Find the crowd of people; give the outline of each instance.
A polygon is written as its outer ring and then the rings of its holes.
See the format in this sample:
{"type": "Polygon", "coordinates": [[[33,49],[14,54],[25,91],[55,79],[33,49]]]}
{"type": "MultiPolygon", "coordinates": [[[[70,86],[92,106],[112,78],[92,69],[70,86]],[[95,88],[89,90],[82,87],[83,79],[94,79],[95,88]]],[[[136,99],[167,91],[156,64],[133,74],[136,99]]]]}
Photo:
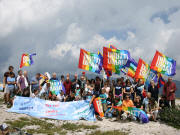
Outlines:
{"type": "MultiPolygon", "coordinates": [[[[52,76],[47,72],[43,75],[38,73],[31,79],[29,79],[27,71],[19,70],[17,76],[15,75],[13,66],[9,66],[8,71],[4,73],[3,83],[4,89],[4,100],[6,105],[10,106],[13,104],[13,100],[15,96],[33,97],[43,98],[41,99],[56,101],[65,102],[83,100],[88,100],[91,107],[95,98],[100,97],[104,114],[107,118],[115,117],[118,119],[131,119],[135,120],[137,119],[130,114],[121,110],[117,109],[118,106],[127,107],[135,107],[143,110],[147,113],[148,117],[155,121],[157,120],[158,114],[162,110],[167,107],[175,107],[175,97],[176,85],[170,76],[164,86],[162,95],[159,100],[159,89],[153,80],[151,81],[149,86],[146,88],[142,79],[136,80],[125,79],[122,77],[115,80],[104,80],[99,77],[89,80],[86,75],[84,71],[79,79],[76,73],[71,81],[70,78],[70,73],[65,76],[61,75],[59,79],[56,73],[53,73],[52,76]],[[50,91],[50,84],[47,80],[58,80],[64,85],[65,91],[61,90],[58,95],[50,91]]],[[[95,113],[97,120],[102,120],[96,112],[95,113]]]]}

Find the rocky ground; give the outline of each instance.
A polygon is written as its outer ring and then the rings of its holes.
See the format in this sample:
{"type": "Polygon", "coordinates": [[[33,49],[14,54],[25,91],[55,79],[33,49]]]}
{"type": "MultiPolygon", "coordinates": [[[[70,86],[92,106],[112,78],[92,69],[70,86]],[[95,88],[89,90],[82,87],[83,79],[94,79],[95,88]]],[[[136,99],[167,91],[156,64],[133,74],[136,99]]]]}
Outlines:
{"type": "MultiPolygon", "coordinates": [[[[69,134],[82,135],[90,133],[95,130],[105,131],[109,131],[118,130],[129,134],[130,135],[178,135],[180,134],[180,130],[176,129],[165,124],[160,122],[150,122],[147,124],[141,124],[137,122],[118,122],[113,119],[103,119],[103,121],[101,121],[91,122],[82,120],[80,121],[68,121],[68,125],[70,123],[75,125],[79,125],[98,126],[98,128],[86,129],[82,129],[77,131],[75,130],[66,130],[67,133],[65,134],[69,134]]],[[[5,105],[1,103],[0,106],[0,124],[1,124],[7,121],[14,121],[22,117],[32,119],[30,116],[22,114],[10,113],[6,112],[7,109],[5,105]]],[[[62,124],[67,123],[67,121],[51,120],[42,119],[49,123],[51,123],[57,126],[64,125],[62,124]]],[[[36,126],[29,126],[23,128],[25,129],[35,129],[39,128],[38,125],[36,126]]],[[[0,97],[2,100],[2,96],[3,94],[1,91],[0,93],[0,97]]],[[[177,100],[176,104],[180,104],[180,100],[177,100]]]]}

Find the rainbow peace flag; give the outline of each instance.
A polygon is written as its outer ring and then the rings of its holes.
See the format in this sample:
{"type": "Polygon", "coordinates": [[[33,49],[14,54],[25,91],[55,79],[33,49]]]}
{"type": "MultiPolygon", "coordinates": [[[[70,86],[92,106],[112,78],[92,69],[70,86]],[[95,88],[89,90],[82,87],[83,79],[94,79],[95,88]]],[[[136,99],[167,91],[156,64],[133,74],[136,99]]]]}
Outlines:
{"type": "Polygon", "coordinates": [[[151,69],[156,71],[160,73],[168,76],[172,76],[176,74],[176,61],[166,56],[158,51],[156,51],[155,55],[151,64],[151,68],[150,66],[151,69]]]}
{"type": "Polygon", "coordinates": [[[138,65],[136,70],[135,77],[137,79],[143,79],[144,81],[145,82],[149,74],[150,70],[149,65],[146,63],[141,59],[139,59],[138,65]]]}
{"type": "Polygon", "coordinates": [[[128,60],[130,56],[129,52],[126,50],[110,49],[112,48],[103,47],[103,66],[105,70],[112,71],[113,73],[120,74],[121,69],[126,65],[128,60]]]}
{"type": "MultiPolygon", "coordinates": [[[[132,78],[134,78],[137,67],[137,63],[130,55],[129,53],[129,57],[128,60],[126,64],[120,71],[126,75],[127,75],[132,78]],[[127,68],[129,69],[124,69],[127,68]]],[[[118,50],[116,47],[111,44],[109,44],[109,48],[113,49],[117,49],[118,50]]]]}
{"type": "Polygon", "coordinates": [[[78,67],[81,69],[83,69],[89,71],[94,72],[99,74],[101,72],[103,64],[103,58],[101,54],[99,52],[99,55],[94,53],[89,53],[91,52],[86,51],[83,49],[81,49],[80,52],[79,63],[78,67]]]}
{"type": "Polygon", "coordinates": [[[133,63],[130,63],[130,65],[128,69],[127,74],[129,77],[134,78],[135,76],[136,71],[137,67],[137,65],[133,63]]]}
{"type": "Polygon", "coordinates": [[[21,68],[25,66],[29,66],[33,64],[34,62],[32,58],[32,56],[35,56],[37,54],[35,53],[31,54],[30,55],[28,54],[22,54],[20,68],[21,68]]]}

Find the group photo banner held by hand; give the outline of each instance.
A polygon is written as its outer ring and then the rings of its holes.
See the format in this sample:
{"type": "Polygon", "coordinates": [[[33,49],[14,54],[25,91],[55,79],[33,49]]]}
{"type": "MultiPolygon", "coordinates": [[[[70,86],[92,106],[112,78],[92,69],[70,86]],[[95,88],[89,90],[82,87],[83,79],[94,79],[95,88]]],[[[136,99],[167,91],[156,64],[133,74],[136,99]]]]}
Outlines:
{"type": "Polygon", "coordinates": [[[176,73],[176,61],[166,56],[158,51],[156,51],[155,55],[152,61],[151,66],[150,68],[155,71],[156,71],[167,76],[174,76],[176,73]]]}
{"type": "Polygon", "coordinates": [[[12,108],[9,109],[8,112],[12,112],[30,115],[31,116],[39,118],[47,118],[61,120],[79,120],[83,118],[86,120],[91,121],[95,121],[94,108],[89,106],[89,102],[84,100],[71,102],[61,102],[45,100],[37,98],[23,97],[16,96],[14,100],[14,102],[12,108]]]}
{"type": "Polygon", "coordinates": [[[94,53],[89,53],[91,52],[86,51],[83,49],[81,49],[80,52],[79,63],[78,67],[81,69],[82,69],[93,72],[100,74],[100,73],[102,69],[103,64],[103,60],[102,56],[99,55],[94,53]]]}

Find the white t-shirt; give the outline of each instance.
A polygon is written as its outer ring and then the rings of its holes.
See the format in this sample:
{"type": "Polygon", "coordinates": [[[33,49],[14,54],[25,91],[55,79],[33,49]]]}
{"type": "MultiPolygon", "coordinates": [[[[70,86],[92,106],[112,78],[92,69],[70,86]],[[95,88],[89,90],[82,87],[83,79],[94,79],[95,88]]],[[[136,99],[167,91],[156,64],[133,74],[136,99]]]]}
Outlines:
{"type": "Polygon", "coordinates": [[[103,87],[102,89],[105,89],[107,94],[109,94],[110,88],[111,87],[105,87],[107,88],[103,87]]]}
{"type": "MultiPolygon", "coordinates": [[[[26,76],[25,78],[23,74],[22,77],[24,78],[26,89],[28,86],[28,82],[26,78],[26,76]]],[[[17,78],[16,82],[18,83],[21,76],[18,75],[17,78]]]]}

